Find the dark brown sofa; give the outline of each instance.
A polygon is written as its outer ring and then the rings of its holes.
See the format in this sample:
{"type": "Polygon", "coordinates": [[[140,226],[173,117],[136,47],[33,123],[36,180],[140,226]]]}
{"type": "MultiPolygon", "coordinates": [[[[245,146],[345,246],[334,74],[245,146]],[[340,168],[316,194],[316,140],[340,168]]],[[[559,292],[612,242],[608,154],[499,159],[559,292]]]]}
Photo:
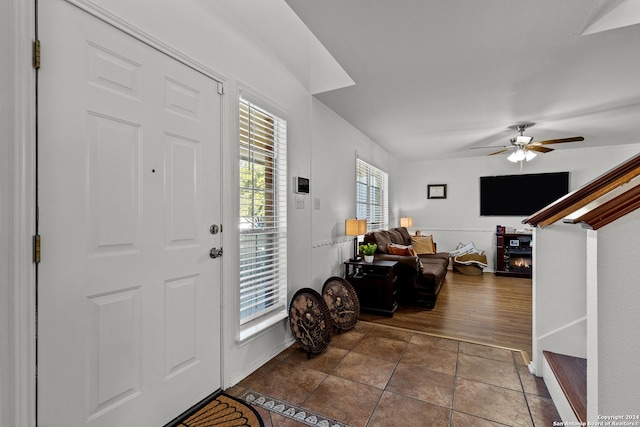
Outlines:
{"type": "Polygon", "coordinates": [[[449,253],[419,254],[419,256],[399,255],[389,254],[387,246],[391,243],[408,246],[412,244],[411,236],[405,227],[398,227],[393,229],[376,231],[367,233],[364,238],[364,243],[374,243],[378,246],[374,255],[375,260],[393,260],[399,263],[397,270],[398,280],[397,290],[400,303],[410,305],[415,305],[430,309],[434,308],[448,270],[450,256],[449,253]]]}

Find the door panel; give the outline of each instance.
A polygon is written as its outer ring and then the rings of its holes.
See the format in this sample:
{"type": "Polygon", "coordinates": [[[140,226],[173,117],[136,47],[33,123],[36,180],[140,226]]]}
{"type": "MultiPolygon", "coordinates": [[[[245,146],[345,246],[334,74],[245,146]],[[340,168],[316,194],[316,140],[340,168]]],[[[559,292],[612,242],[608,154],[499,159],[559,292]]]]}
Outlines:
{"type": "Polygon", "coordinates": [[[64,1],[39,2],[39,34],[43,47],[39,83],[39,224],[43,257],[38,269],[38,417],[40,426],[81,425],[162,425],[221,386],[220,357],[220,260],[209,259],[209,248],[220,245],[220,235],[209,234],[209,225],[220,222],[220,145],[221,101],[216,82],[64,1]]]}

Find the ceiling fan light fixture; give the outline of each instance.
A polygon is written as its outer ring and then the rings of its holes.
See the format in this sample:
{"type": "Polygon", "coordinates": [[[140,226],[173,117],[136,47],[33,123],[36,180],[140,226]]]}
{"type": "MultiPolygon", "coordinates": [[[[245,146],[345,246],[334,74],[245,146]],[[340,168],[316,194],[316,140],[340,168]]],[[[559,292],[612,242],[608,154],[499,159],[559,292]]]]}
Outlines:
{"type": "Polygon", "coordinates": [[[516,161],[521,161],[525,159],[526,157],[525,151],[523,149],[519,148],[520,149],[516,150],[515,155],[516,161]]]}
{"type": "Polygon", "coordinates": [[[533,137],[527,136],[521,136],[523,135],[515,137],[516,141],[514,141],[518,144],[526,144],[530,143],[533,139],[533,137]]]}
{"type": "Polygon", "coordinates": [[[523,150],[521,149],[517,149],[517,150],[510,154],[506,159],[510,161],[516,163],[516,162],[524,160],[526,156],[523,150]]]}
{"type": "Polygon", "coordinates": [[[531,161],[540,153],[548,153],[555,149],[546,147],[546,145],[573,142],[583,141],[584,137],[580,136],[539,141],[533,143],[534,137],[524,135],[524,131],[536,123],[521,123],[508,128],[518,130],[521,135],[509,138],[510,145],[479,147],[470,147],[473,148],[502,148],[499,150],[488,155],[494,155],[506,152],[511,152],[506,159],[515,163],[520,162],[520,167],[522,168],[523,161],[531,161]]]}

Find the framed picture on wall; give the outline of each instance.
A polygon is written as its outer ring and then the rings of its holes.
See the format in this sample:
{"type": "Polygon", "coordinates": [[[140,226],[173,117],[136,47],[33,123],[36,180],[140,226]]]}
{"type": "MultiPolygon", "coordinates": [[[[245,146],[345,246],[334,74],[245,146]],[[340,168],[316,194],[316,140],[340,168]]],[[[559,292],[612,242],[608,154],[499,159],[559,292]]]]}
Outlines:
{"type": "Polygon", "coordinates": [[[445,184],[436,184],[434,185],[428,185],[428,192],[427,190],[428,199],[446,199],[446,193],[447,185],[445,184]]]}

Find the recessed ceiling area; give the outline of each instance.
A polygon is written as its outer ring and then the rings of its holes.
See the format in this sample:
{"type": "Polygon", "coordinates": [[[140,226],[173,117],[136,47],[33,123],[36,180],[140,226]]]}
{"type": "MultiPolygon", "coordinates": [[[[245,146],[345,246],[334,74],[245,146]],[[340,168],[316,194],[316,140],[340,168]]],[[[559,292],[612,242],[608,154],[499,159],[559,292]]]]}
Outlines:
{"type": "Polygon", "coordinates": [[[356,84],[316,94],[318,99],[386,150],[402,161],[483,156],[496,151],[476,147],[505,145],[518,134],[511,126],[524,122],[537,123],[527,134],[537,140],[584,136],[584,142],[553,145],[556,150],[564,150],[640,143],[638,120],[640,116],[640,24],[640,1],[636,0],[482,0],[423,1],[363,0],[285,1],[356,84]]]}

